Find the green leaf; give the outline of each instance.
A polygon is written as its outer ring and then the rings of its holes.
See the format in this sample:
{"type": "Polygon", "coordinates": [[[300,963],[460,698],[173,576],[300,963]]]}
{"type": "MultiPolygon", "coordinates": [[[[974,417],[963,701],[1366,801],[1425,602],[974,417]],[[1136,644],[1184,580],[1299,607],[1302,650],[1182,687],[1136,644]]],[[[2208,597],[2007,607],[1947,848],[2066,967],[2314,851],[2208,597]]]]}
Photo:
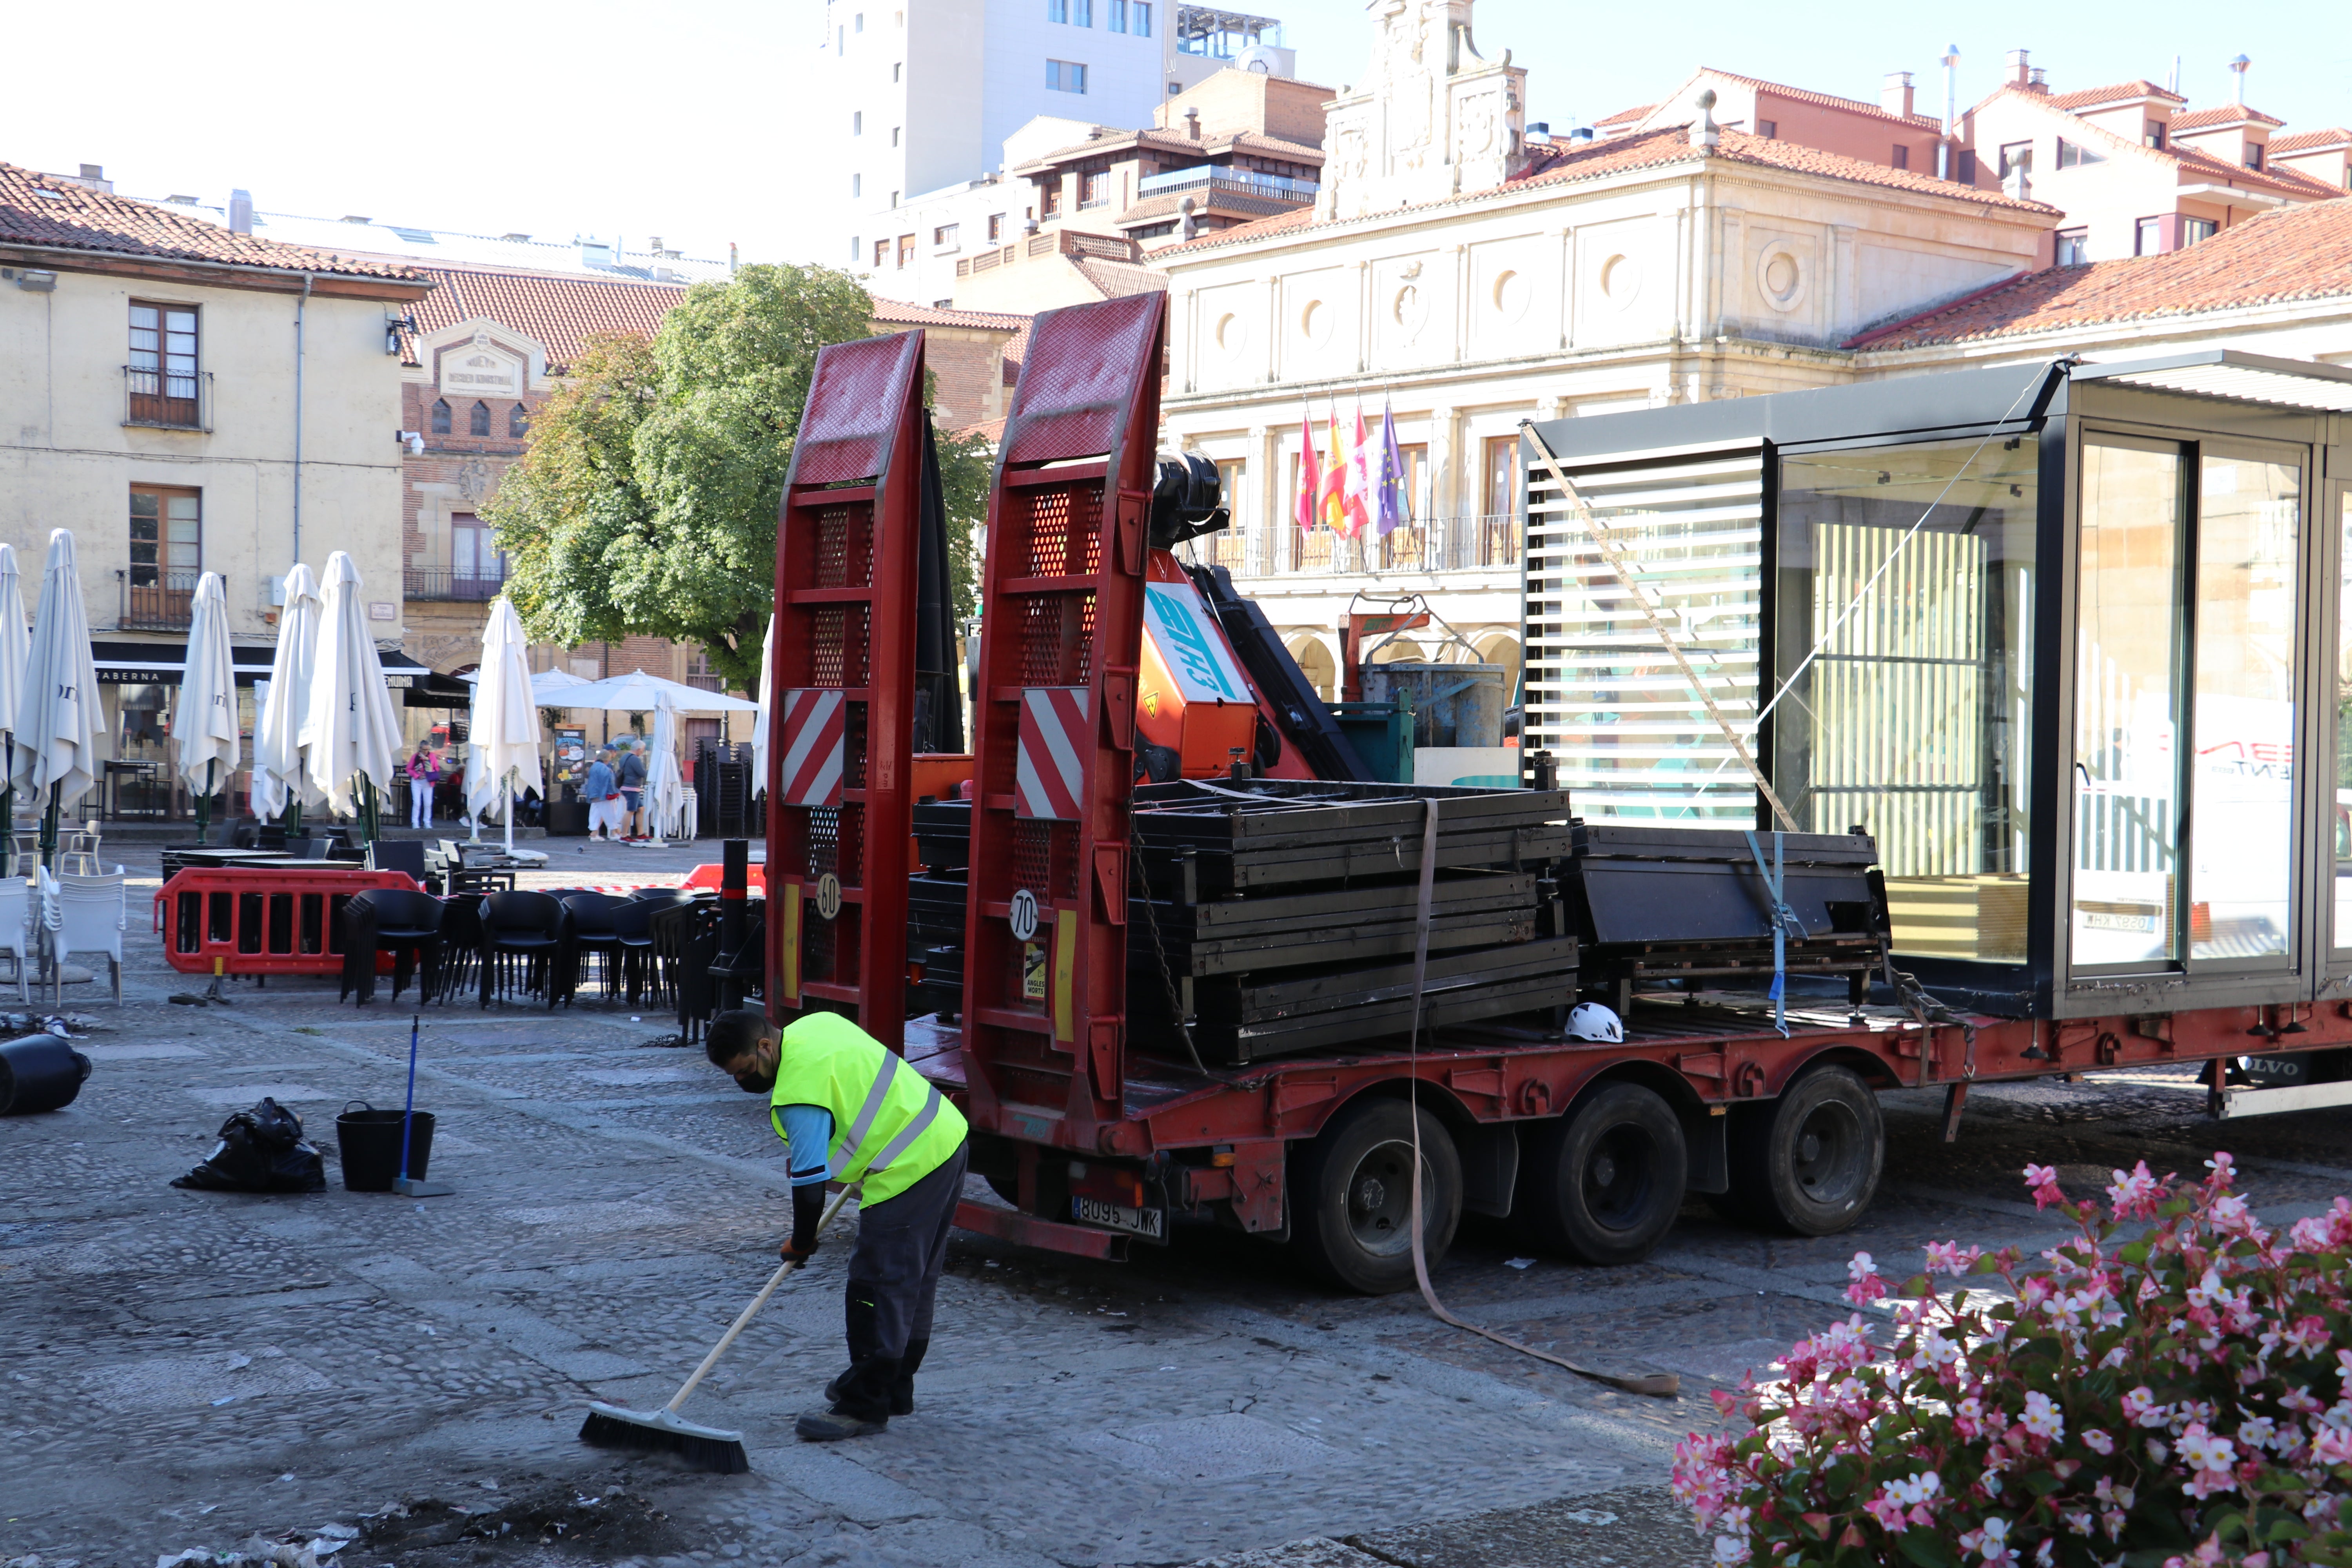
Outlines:
{"type": "Polygon", "coordinates": [[[1921,1568],[1959,1568],[1960,1560],[1948,1542],[1938,1534],[1929,1530],[1913,1529],[1894,1537],[1895,1543],[1905,1558],[1921,1568]]]}

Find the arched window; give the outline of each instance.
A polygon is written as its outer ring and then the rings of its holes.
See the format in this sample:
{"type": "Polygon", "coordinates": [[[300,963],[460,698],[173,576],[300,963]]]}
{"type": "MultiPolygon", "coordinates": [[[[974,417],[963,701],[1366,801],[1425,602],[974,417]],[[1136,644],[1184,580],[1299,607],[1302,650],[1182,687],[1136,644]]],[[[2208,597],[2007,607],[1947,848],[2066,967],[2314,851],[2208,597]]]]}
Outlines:
{"type": "Polygon", "coordinates": [[[524,405],[519,402],[510,408],[508,422],[508,435],[509,438],[520,439],[528,436],[529,421],[524,405]]]}
{"type": "Polygon", "coordinates": [[[452,413],[449,404],[444,399],[436,399],[430,411],[430,430],[432,434],[446,436],[452,432],[452,413]]]}
{"type": "Polygon", "coordinates": [[[490,412],[486,402],[477,401],[470,413],[469,425],[469,434],[474,437],[486,437],[491,434],[490,412]]]}

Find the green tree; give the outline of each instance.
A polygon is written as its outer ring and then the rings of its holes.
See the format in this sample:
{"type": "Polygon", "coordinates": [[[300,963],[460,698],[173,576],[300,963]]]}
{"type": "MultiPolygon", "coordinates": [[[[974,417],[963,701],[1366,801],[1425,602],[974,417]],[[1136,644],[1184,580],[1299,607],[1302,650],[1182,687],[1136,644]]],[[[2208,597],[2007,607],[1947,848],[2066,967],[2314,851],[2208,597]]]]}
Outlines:
{"type": "MultiPolygon", "coordinates": [[[[526,456],[505,478],[488,515],[509,560],[509,592],[533,637],[565,645],[644,634],[701,644],[730,684],[748,689],[758,681],[761,636],[772,610],[776,522],[782,489],[820,347],[870,335],[871,299],[847,274],[823,268],[752,265],[727,281],[695,284],[651,342],[621,335],[593,340],[572,365],[571,378],[538,414],[526,456]]],[[[941,438],[952,540],[984,502],[989,456],[983,442],[941,438]]],[[[969,548],[957,574],[960,606],[969,601],[969,548]]]]}

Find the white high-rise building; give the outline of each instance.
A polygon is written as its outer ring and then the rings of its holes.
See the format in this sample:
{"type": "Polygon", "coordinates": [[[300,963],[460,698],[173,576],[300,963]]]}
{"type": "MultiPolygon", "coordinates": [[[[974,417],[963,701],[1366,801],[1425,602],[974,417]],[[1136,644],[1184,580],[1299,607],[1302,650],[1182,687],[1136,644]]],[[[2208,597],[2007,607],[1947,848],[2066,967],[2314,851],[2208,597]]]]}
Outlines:
{"type": "Polygon", "coordinates": [[[875,247],[897,245],[898,227],[887,216],[918,195],[946,191],[1001,170],[1004,139],[1038,116],[1128,129],[1150,125],[1154,106],[1228,65],[1294,75],[1296,52],[1282,47],[1279,21],[1226,8],[1156,0],[828,0],[825,34],[816,72],[815,176],[835,236],[815,258],[864,272],[879,264],[875,247]]]}

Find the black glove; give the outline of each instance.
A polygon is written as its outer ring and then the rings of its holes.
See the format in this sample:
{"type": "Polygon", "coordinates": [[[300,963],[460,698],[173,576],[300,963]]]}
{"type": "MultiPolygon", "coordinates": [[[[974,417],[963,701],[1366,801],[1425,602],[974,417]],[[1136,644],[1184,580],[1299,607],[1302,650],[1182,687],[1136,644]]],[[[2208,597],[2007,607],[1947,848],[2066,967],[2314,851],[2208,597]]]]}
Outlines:
{"type": "Polygon", "coordinates": [[[817,1246],[817,1234],[826,1198],[826,1184],[821,1181],[793,1188],[793,1227],[791,1238],[780,1247],[780,1256],[787,1261],[802,1261],[813,1255],[817,1246]]]}

